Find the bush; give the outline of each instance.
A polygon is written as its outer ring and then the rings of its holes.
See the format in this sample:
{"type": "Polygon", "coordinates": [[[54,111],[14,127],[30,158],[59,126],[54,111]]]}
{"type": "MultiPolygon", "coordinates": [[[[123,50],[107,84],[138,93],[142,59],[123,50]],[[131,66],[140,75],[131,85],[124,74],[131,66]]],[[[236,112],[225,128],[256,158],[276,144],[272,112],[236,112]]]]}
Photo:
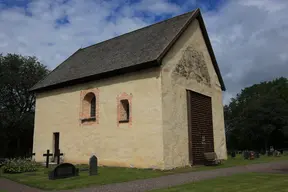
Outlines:
{"type": "Polygon", "coordinates": [[[7,160],[2,168],[3,172],[6,173],[19,173],[28,172],[32,172],[37,170],[38,164],[34,161],[28,158],[29,159],[22,158],[24,159],[21,158],[17,159],[9,159],[7,160]]]}

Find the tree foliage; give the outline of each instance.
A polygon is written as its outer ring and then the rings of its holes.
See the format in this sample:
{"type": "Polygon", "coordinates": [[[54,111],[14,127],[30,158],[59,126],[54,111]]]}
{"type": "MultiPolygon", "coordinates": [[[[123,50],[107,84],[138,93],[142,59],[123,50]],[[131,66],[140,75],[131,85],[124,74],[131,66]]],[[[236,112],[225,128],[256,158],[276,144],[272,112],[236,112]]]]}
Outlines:
{"type": "Polygon", "coordinates": [[[288,81],[286,78],[282,77],[268,82],[262,82],[246,88],[242,90],[240,94],[237,94],[235,98],[233,98],[229,104],[224,106],[225,126],[227,137],[228,148],[233,149],[267,149],[268,146],[273,145],[277,145],[277,147],[283,147],[285,143],[284,139],[287,138],[288,126],[288,81]],[[278,138],[273,138],[271,137],[276,134],[278,138]]]}
{"type": "Polygon", "coordinates": [[[31,146],[31,142],[29,142],[29,138],[32,142],[33,136],[34,117],[35,95],[28,91],[32,86],[44,77],[49,71],[46,67],[38,61],[36,57],[26,57],[16,54],[10,54],[4,55],[0,54],[0,120],[1,118],[0,127],[0,140],[3,150],[1,150],[0,155],[4,156],[8,154],[19,154],[24,153],[28,149],[23,149],[24,145],[20,145],[20,142],[25,144],[25,138],[31,146]]]}

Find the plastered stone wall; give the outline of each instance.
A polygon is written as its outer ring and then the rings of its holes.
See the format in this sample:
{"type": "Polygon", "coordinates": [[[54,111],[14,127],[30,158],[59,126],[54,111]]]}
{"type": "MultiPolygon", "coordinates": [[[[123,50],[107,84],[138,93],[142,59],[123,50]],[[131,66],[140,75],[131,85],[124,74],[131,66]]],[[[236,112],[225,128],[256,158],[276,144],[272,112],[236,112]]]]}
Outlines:
{"type": "Polygon", "coordinates": [[[163,145],[161,89],[160,73],[159,69],[151,69],[140,72],[128,74],[121,76],[55,90],[37,94],[36,99],[36,109],[33,152],[36,153],[36,161],[44,162],[43,152],[44,154],[48,148],[53,154],[53,132],[60,132],[60,149],[64,154],[64,161],[74,163],[88,163],[91,155],[94,154],[98,157],[100,165],[115,166],[120,166],[146,168],[164,168],[163,155],[163,145]],[[97,96],[96,100],[98,105],[97,119],[96,123],[81,124],[81,99],[85,90],[94,90],[97,96]],[[131,123],[118,123],[119,116],[117,108],[119,99],[124,98],[128,98],[130,103],[131,123]]]}
{"type": "Polygon", "coordinates": [[[205,95],[211,97],[212,103],[214,138],[214,148],[219,158],[223,159],[227,158],[225,133],[224,128],[223,108],[222,99],[222,93],[219,81],[215,71],[201,31],[201,29],[197,20],[195,20],[187,29],[179,39],[173,46],[164,58],[161,73],[162,94],[163,128],[164,154],[165,169],[182,166],[189,165],[188,132],[187,105],[186,90],[191,90],[205,95]]]}

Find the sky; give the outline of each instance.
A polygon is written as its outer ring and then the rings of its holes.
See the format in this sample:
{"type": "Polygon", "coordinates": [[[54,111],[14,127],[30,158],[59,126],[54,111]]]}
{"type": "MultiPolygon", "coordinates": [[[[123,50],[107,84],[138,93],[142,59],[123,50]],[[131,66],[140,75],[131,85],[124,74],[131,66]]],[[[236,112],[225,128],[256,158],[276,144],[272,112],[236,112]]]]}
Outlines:
{"type": "Polygon", "coordinates": [[[212,45],[227,90],[223,93],[223,100],[225,104],[245,87],[264,81],[268,81],[281,76],[288,77],[288,15],[286,11],[288,7],[288,0],[105,0],[0,0],[0,53],[15,53],[27,56],[35,56],[52,70],[78,49],[94,44],[131,31],[198,8],[201,10],[212,45]]]}

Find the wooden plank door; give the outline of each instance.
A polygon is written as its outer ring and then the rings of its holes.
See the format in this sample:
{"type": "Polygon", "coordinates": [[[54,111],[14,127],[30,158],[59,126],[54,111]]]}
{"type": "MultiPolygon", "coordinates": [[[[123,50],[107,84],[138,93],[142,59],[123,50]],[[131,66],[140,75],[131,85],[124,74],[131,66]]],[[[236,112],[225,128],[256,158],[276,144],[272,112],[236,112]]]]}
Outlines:
{"type": "Polygon", "coordinates": [[[213,152],[214,150],[213,122],[212,121],[212,107],[211,98],[207,96],[191,91],[187,91],[187,99],[188,107],[187,105],[188,113],[188,127],[189,133],[188,131],[189,137],[189,153],[190,163],[195,165],[204,163],[204,152],[213,152]]]}
{"type": "Polygon", "coordinates": [[[54,138],[54,155],[53,153],[54,157],[54,161],[56,157],[56,153],[59,149],[59,144],[60,140],[59,142],[60,136],[59,132],[55,132],[54,134],[53,132],[54,138]]]}

